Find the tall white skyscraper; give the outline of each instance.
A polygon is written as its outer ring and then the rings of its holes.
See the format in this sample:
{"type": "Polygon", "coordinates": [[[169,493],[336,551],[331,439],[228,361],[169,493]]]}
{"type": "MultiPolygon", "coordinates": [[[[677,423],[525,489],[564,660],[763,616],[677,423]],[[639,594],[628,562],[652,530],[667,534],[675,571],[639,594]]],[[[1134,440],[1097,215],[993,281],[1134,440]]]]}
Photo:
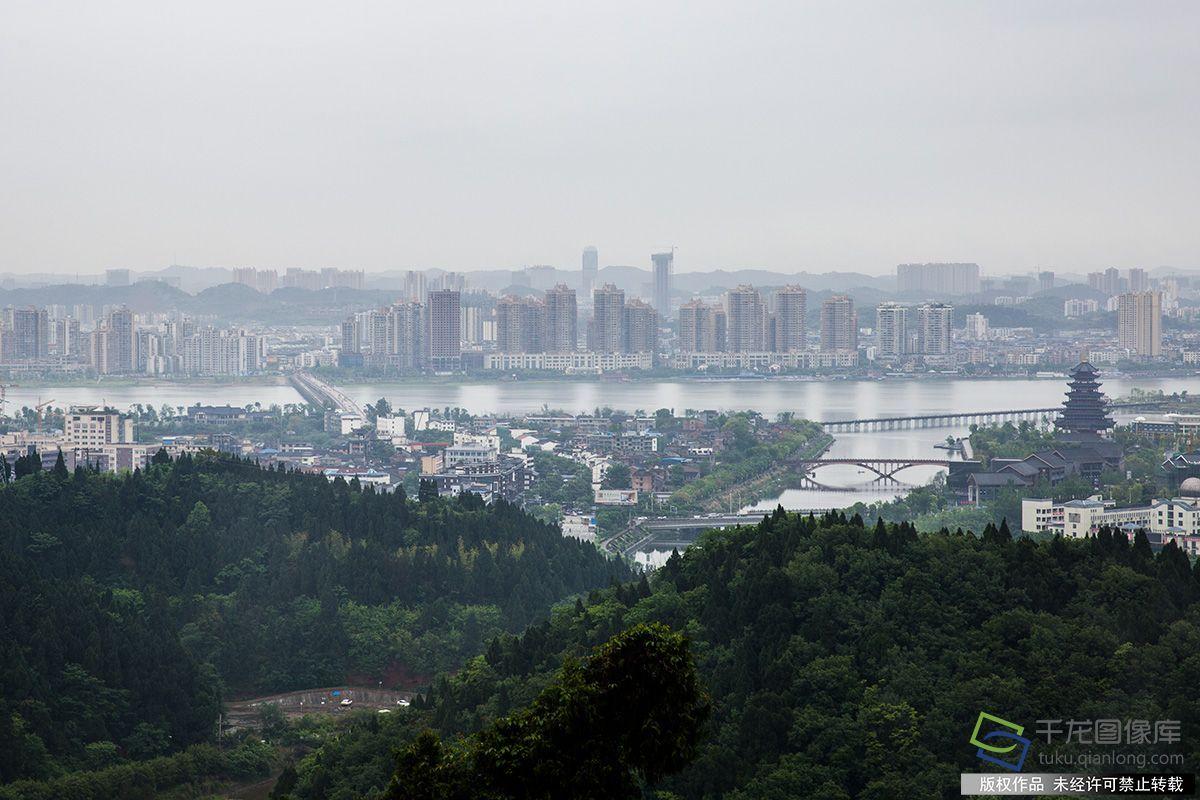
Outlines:
{"type": "Polygon", "coordinates": [[[979,293],[979,266],[973,263],[927,263],[925,264],[903,264],[896,266],[899,292],[943,295],[963,295],[979,293]]]}
{"type": "Polygon", "coordinates": [[[653,286],[653,308],[657,313],[660,320],[665,321],[670,317],[670,298],[672,286],[673,260],[673,252],[652,254],[653,286]]]}
{"type": "Polygon", "coordinates": [[[776,291],[774,296],[775,306],[775,336],[774,349],[779,352],[800,352],[806,349],[806,292],[802,287],[790,285],[776,291]]]}
{"type": "Polygon", "coordinates": [[[560,283],[545,293],[545,333],[543,339],[544,349],[548,352],[565,353],[574,352],[577,348],[577,325],[578,321],[576,291],[560,283]]]}
{"type": "Polygon", "coordinates": [[[892,360],[900,358],[908,353],[908,308],[895,303],[885,302],[877,307],[876,333],[877,341],[877,358],[884,360],[892,360]]]}
{"type": "Polygon", "coordinates": [[[593,290],[593,312],[592,321],[589,331],[589,349],[603,353],[615,353],[623,351],[625,338],[624,321],[625,292],[610,283],[593,290]]]}
{"type": "Polygon", "coordinates": [[[598,276],[598,249],[594,246],[588,246],[584,248],[582,255],[582,276],[580,288],[584,297],[590,299],[598,276]]]}
{"type": "Polygon", "coordinates": [[[761,293],[750,286],[742,285],[726,292],[727,316],[726,343],[729,352],[763,352],[766,346],[766,309],[761,293]]]}
{"type": "MultiPolygon", "coordinates": [[[[974,313],[966,316],[966,335],[968,339],[976,341],[982,341],[987,339],[989,326],[988,320],[982,313],[974,313]]],[[[1091,301],[1094,307],[1096,301],[1091,301]]]]}
{"type": "Polygon", "coordinates": [[[658,317],[656,311],[646,303],[636,299],[626,303],[624,311],[624,352],[639,353],[655,353],[657,349],[658,317]]]}
{"type": "Polygon", "coordinates": [[[432,369],[440,371],[453,371],[461,368],[461,316],[460,311],[461,297],[458,291],[447,290],[429,291],[427,295],[425,345],[427,349],[429,365],[432,369]]]}
{"type": "Polygon", "coordinates": [[[428,291],[426,277],[425,273],[421,271],[414,271],[410,270],[405,275],[405,282],[404,295],[406,300],[424,305],[427,300],[427,295],[428,291]]]}
{"type": "Polygon", "coordinates": [[[1161,356],[1161,293],[1154,291],[1122,293],[1118,299],[1118,336],[1120,348],[1131,351],[1139,357],[1150,358],[1161,356]]]}
{"type": "Polygon", "coordinates": [[[709,353],[725,352],[726,348],[726,312],[718,306],[710,306],[697,299],[684,303],[679,309],[678,324],[677,350],[682,353],[704,352],[709,353]]]}
{"type": "Polygon", "coordinates": [[[951,349],[951,335],[953,312],[953,307],[943,303],[926,303],[917,308],[918,336],[918,349],[921,354],[939,356],[949,354],[951,349]]]}
{"type": "Polygon", "coordinates": [[[1128,270],[1128,287],[1130,292],[1143,292],[1149,290],[1149,280],[1145,269],[1139,268],[1132,268],[1128,270]]]}
{"type": "Polygon", "coordinates": [[[847,295],[834,295],[823,302],[821,312],[821,340],[820,347],[823,352],[845,352],[857,350],[858,322],[853,300],[847,295]]]}

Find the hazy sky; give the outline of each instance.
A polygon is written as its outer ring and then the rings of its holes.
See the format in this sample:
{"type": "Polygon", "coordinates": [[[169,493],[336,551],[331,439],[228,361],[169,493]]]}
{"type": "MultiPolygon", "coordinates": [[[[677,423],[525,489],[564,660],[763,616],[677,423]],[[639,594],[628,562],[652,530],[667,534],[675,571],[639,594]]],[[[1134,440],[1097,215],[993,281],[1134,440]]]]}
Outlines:
{"type": "Polygon", "coordinates": [[[1075,271],[1107,266],[1200,265],[1200,3],[1194,2],[743,2],[353,3],[4,0],[0,5],[0,272],[94,272],[113,265],[149,270],[169,264],[471,269],[539,264],[578,267],[581,247],[594,242],[604,264],[648,265],[650,251],[676,245],[679,270],[758,266],[787,271],[849,269],[883,274],[902,261],[974,260],[990,273],[1046,266],[1075,271]]]}

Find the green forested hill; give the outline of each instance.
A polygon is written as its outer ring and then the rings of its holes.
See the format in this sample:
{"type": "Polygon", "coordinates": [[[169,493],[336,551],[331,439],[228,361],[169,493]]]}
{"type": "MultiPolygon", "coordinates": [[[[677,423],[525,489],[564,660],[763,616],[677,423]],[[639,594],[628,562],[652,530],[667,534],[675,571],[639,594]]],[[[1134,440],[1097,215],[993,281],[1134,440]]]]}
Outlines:
{"type": "Polygon", "coordinates": [[[658,783],[659,798],[736,798],[740,800],[958,797],[958,772],[981,768],[967,740],[980,710],[1031,726],[1038,719],[1128,718],[1181,721],[1181,743],[1162,751],[1183,754],[1183,772],[1200,767],[1200,704],[1194,688],[1200,669],[1200,584],[1185,555],[1173,547],[1153,556],[1143,538],[1134,546],[1106,534],[1087,541],[1013,541],[990,526],[983,536],[940,534],[917,536],[908,524],[868,528],[837,514],[817,519],[777,513],[757,527],[712,533],[654,575],[649,585],[628,585],[593,593],[587,602],[563,607],[519,637],[500,637],[458,675],[436,681],[427,707],[406,718],[363,721],[300,763],[293,799],[365,797],[387,785],[395,748],[427,725],[447,736],[476,729],[531,702],[567,656],[576,657],[636,623],[660,622],[688,635],[702,682],[712,698],[712,716],[698,755],[683,771],[658,783]]]}
{"type": "Polygon", "coordinates": [[[486,507],[475,497],[417,502],[311,476],[260,469],[246,462],[201,455],[120,477],[81,471],[44,471],[0,486],[0,783],[161,755],[212,737],[222,695],[286,690],[339,683],[348,677],[427,676],[455,667],[500,632],[520,630],[565,596],[628,578],[628,569],[502,502],[486,507]]]}

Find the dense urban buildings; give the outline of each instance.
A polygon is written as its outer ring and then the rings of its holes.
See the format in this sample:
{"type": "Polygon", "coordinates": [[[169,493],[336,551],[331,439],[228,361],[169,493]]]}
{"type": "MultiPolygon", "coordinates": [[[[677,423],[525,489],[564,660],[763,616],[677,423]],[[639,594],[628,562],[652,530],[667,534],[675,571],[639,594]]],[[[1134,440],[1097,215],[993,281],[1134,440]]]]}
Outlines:
{"type": "Polygon", "coordinates": [[[533,298],[507,296],[498,300],[495,307],[497,336],[496,343],[498,352],[529,353],[541,352],[545,349],[543,345],[544,332],[546,321],[546,304],[533,298]]]}
{"type": "Polygon", "coordinates": [[[50,334],[49,329],[49,320],[46,309],[30,308],[7,309],[5,323],[0,334],[0,346],[5,361],[27,361],[45,357],[49,351],[50,334]]]}
{"type": "Polygon", "coordinates": [[[897,266],[898,290],[904,294],[922,294],[936,296],[955,296],[977,294],[980,290],[980,274],[979,265],[972,263],[926,263],[924,264],[902,264],[897,266]]]}
{"type": "Polygon", "coordinates": [[[1121,278],[1119,270],[1115,268],[1109,268],[1104,271],[1091,273],[1087,275],[1089,287],[1106,295],[1112,296],[1127,290],[1129,284],[1128,280],[1121,278]]]}
{"type": "Polygon", "coordinates": [[[404,297],[410,302],[417,303],[423,306],[426,304],[429,287],[425,273],[422,271],[416,271],[410,270],[406,272],[404,282],[404,297]]]}
{"type": "Polygon", "coordinates": [[[724,308],[707,304],[699,300],[692,300],[682,305],[679,310],[676,350],[683,353],[714,353],[726,351],[727,317],[724,308]]]}
{"type": "Polygon", "coordinates": [[[365,366],[386,371],[396,370],[409,371],[421,368],[424,363],[424,318],[422,305],[416,303],[399,302],[391,306],[358,314],[346,320],[341,324],[341,342],[338,363],[343,366],[365,366]]]}
{"type": "MultiPolygon", "coordinates": [[[[1067,369],[1085,355],[1095,364],[1143,370],[1199,366],[1200,283],[1184,275],[1157,276],[1144,269],[1108,270],[1084,277],[1046,271],[980,280],[980,294],[962,299],[966,312],[956,320],[954,308],[934,291],[874,295],[861,306],[871,322],[859,330],[857,290],[813,290],[786,280],[762,287],[740,284],[679,290],[669,253],[656,253],[643,280],[628,267],[613,267],[615,282],[596,287],[583,305],[573,283],[584,284],[585,275],[540,265],[506,272],[503,281],[470,289],[462,272],[408,270],[388,275],[389,288],[358,292],[334,285],[318,298],[289,292],[248,302],[309,308],[310,322],[297,324],[279,316],[250,323],[225,320],[225,305],[213,304],[196,315],[172,309],[146,312],[123,304],[21,304],[0,309],[0,365],[10,377],[33,373],[171,376],[237,376],[339,366],[381,374],[491,370],[590,373],[658,366],[690,372],[884,371],[892,376],[931,370],[969,374],[1016,374],[1067,369]],[[665,319],[654,306],[666,297],[671,314],[665,319]],[[820,314],[809,314],[810,295],[818,298],[820,314]],[[1122,290],[1108,296],[1091,285],[1122,290]],[[1162,317],[1180,322],[1164,329],[1162,317]]],[[[292,270],[288,283],[359,283],[352,270],[292,270]]],[[[241,267],[233,272],[236,281],[267,294],[282,279],[276,271],[241,267]]],[[[932,282],[970,270],[970,265],[901,265],[932,282]]],[[[107,289],[161,292],[156,278],[107,289]]],[[[236,302],[230,308],[236,316],[245,312],[236,302]]]]}
{"type": "Polygon", "coordinates": [[[272,269],[258,269],[251,267],[235,268],[233,274],[234,283],[247,286],[263,294],[269,294],[279,287],[279,280],[277,271],[272,269]]]}
{"type": "Polygon", "coordinates": [[[1063,312],[1064,317],[1069,319],[1078,318],[1087,314],[1097,313],[1099,310],[1099,303],[1093,299],[1086,299],[1072,298],[1064,301],[1063,312]]]}
{"type": "Polygon", "coordinates": [[[233,279],[235,283],[245,285],[263,293],[269,293],[280,287],[304,289],[313,291],[331,288],[340,288],[363,289],[366,274],[361,270],[346,270],[331,268],[312,270],[297,268],[287,268],[281,280],[276,270],[248,268],[234,268],[233,279]]]}

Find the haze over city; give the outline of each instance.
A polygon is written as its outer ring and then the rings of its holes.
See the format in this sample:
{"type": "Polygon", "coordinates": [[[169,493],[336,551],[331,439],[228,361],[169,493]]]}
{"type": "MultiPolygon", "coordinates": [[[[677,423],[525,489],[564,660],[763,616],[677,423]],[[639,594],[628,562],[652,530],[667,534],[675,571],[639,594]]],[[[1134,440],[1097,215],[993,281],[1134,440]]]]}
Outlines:
{"type": "Polygon", "coordinates": [[[0,800],[781,800],[946,800],[967,796],[1193,796],[1200,762],[1200,91],[1200,1],[950,0],[365,3],[132,1],[88,5],[6,0],[0,17],[0,800]]]}
{"type": "Polygon", "coordinates": [[[992,274],[1047,268],[1080,273],[1112,266],[1200,266],[1197,136],[1200,128],[1200,49],[1194,46],[1200,7],[1194,3],[1088,3],[964,4],[944,2],[825,4],[620,3],[591,7],[538,4],[384,5],[295,3],[82,5],[67,16],[50,4],[19,2],[0,11],[0,272],[96,273],[111,266],[149,271],[173,263],[219,266],[484,269],[543,264],[575,268],[582,245],[597,243],[604,263],[648,267],[647,254],[676,245],[678,272],[750,266],[784,272],[850,270],[879,275],[906,261],[973,261],[992,274]]]}

